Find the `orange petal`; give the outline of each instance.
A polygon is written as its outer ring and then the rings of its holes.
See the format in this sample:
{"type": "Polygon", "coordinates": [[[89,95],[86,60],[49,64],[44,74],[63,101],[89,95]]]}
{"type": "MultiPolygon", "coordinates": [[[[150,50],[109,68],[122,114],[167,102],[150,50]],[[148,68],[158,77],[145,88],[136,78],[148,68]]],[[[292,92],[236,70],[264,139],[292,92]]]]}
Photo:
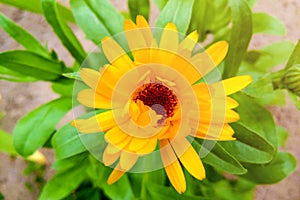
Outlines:
{"type": "Polygon", "coordinates": [[[78,93],[77,99],[82,105],[93,108],[98,108],[107,109],[111,108],[111,99],[110,99],[107,97],[103,96],[98,93],[97,93],[91,89],[84,89],[78,93]]]}
{"type": "Polygon", "coordinates": [[[120,158],[120,165],[121,169],[127,171],[131,169],[137,161],[139,157],[137,154],[125,151],[122,151],[120,158]]]}
{"type": "MultiPolygon", "coordinates": [[[[123,171],[119,171],[121,170],[114,169],[110,175],[107,181],[108,184],[112,184],[119,180],[123,175],[125,172],[123,171]]],[[[121,167],[118,165],[119,166],[115,168],[117,168],[121,167]]]]}

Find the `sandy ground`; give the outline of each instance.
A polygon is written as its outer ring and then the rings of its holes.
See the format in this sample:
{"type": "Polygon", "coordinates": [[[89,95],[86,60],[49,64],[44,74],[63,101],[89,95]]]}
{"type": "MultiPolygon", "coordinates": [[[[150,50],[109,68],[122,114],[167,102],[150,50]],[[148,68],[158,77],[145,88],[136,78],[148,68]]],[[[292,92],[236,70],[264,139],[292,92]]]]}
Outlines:
{"type": "MultiPolygon", "coordinates": [[[[0,81],[0,92],[4,100],[0,104],[0,112],[6,112],[4,119],[0,123],[0,127],[8,132],[12,131],[17,120],[21,118],[24,114],[36,107],[56,97],[56,95],[52,92],[48,83],[41,82],[33,83],[12,83],[4,81],[0,81]]],[[[287,28],[288,33],[285,37],[258,35],[254,36],[251,44],[251,48],[256,48],[267,44],[271,42],[287,39],[291,40],[295,43],[300,36],[300,0],[259,0],[254,9],[258,12],[267,12],[277,17],[283,21],[287,28]]],[[[23,171],[26,165],[22,159],[16,159],[0,153],[0,192],[4,194],[7,200],[29,200],[37,198],[38,191],[36,187],[32,193],[25,187],[25,183],[29,182],[33,183],[34,176],[23,176],[23,171]]],[[[58,53],[59,57],[64,60],[67,64],[71,64],[72,59],[68,53],[63,47],[43,18],[37,15],[19,11],[19,10],[0,5],[0,11],[7,15],[27,29],[41,41],[45,44],[47,43],[50,49],[54,48],[58,53]]],[[[255,199],[260,200],[269,200],[273,199],[290,200],[295,200],[300,199],[300,170],[298,166],[296,171],[286,179],[277,184],[268,186],[258,186],[255,199]]],[[[300,162],[300,150],[298,146],[300,139],[297,134],[299,126],[300,117],[300,113],[289,100],[287,106],[283,107],[275,107],[271,108],[277,122],[281,125],[288,129],[290,134],[285,149],[293,153],[300,162]]],[[[19,46],[13,41],[0,29],[0,51],[19,48],[19,46]]],[[[119,0],[113,0],[114,5],[123,10],[126,10],[126,2],[119,0]]],[[[48,159],[53,161],[53,152],[45,150],[48,159]]],[[[151,21],[153,22],[158,12],[154,9],[152,13],[151,21]]],[[[83,35],[80,30],[75,28],[75,33],[83,39],[83,35]]],[[[50,168],[46,169],[46,177],[51,176],[52,172],[50,168]]],[[[92,48],[91,42],[85,42],[86,49],[92,48]]]]}

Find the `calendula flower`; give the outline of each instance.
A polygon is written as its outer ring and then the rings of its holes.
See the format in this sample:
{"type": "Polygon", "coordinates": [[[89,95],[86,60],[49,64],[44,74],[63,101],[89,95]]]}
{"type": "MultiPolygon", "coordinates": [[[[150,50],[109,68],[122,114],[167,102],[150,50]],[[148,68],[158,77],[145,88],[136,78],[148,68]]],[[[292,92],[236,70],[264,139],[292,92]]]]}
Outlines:
{"type": "Polygon", "coordinates": [[[190,136],[198,138],[214,140],[233,140],[234,130],[230,127],[229,123],[239,120],[239,115],[233,109],[237,107],[238,103],[228,96],[246,87],[252,81],[250,76],[240,76],[209,84],[205,82],[203,77],[214,69],[223,59],[227,55],[228,45],[226,41],[216,42],[205,51],[193,52],[198,40],[198,32],[193,32],[181,39],[175,25],[170,22],[161,32],[159,42],[154,36],[147,22],[142,16],[137,16],[136,24],[129,20],[125,20],[124,25],[125,34],[132,58],[128,55],[116,41],[111,38],[107,37],[102,40],[102,48],[105,55],[110,64],[100,67],[99,71],[87,68],[80,69],[80,76],[84,83],[90,87],[79,92],[78,99],[81,104],[89,107],[108,110],[87,119],[74,120],[72,124],[82,133],[105,132],[105,138],[107,145],[103,153],[103,163],[107,166],[114,165],[114,169],[107,181],[111,184],[118,180],[123,174],[133,168],[139,158],[152,153],[158,151],[167,175],[171,183],[179,194],[186,190],[186,184],[184,174],[181,165],[192,175],[199,180],[205,179],[205,170],[198,154],[194,149],[188,139],[190,136]]]}

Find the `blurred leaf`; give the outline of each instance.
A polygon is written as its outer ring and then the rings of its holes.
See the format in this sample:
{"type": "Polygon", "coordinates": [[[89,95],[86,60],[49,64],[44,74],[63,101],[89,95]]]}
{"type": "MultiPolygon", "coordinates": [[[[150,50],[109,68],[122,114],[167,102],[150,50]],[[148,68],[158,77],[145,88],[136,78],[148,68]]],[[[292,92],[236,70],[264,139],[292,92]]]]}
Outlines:
{"type": "Polygon", "coordinates": [[[142,197],[142,199],[150,200],[153,199],[175,200],[187,199],[192,200],[209,200],[209,198],[198,196],[194,196],[183,193],[184,194],[178,194],[174,188],[172,187],[167,187],[160,184],[153,183],[151,182],[147,182],[144,193],[142,197]]]}
{"type": "Polygon", "coordinates": [[[274,92],[273,91],[272,79],[270,75],[264,75],[266,76],[262,77],[256,81],[251,83],[251,84],[244,89],[243,92],[252,97],[259,98],[263,98],[264,95],[274,92]]]}
{"type": "Polygon", "coordinates": [[[289,91],[288,92],[290,98],[298,109],[299,111],[300,109],[300,101],[299,97],[295,94],[289,91]]]}
{"type": "Polygon", "coordinates": [[[11,134],[7,133],[4,131],[0,129],[0,152],[9,153],[7,154],[13,155],[17,155],[17,153],[14,148],[13,143],[13,139],[11,134]]]}
{"type": "Polygon", "coordinates": [[[30,155],[36,151],[36,150],[44,145],[55,130],[57,124],[64,115],[70,110],[72,106],[70,98],[59,98],[41,106],[27,114],[19,120],[13,132],[13,141],[16,151],[20,154],[25,157],[30,155]]]}
{"type": "Polygon", "coordinates": [[[283,127],[278,125],[276,126],[276,130],[278,137],[278,146],[280,147],[284,147],[289,134],[288,135],[288,131],[283,127]]]}
{"type": "Polygon", "coordinates": [[[259,184],[271,184],[276,183],[280,181],[290,175],[296,168],[296,161],[295,157],[291,154],[286,152],[278,152],[275,158],[269,163],[264,165],[244,164],[244,166],[248,169],[248,173],[242,176],[253,182],[259,184]]]}
{"type": "Polygon", "coordinates": [[[86,177],[87,176],[85,171],[88,166],[88,162],[81,162],[81,163],[74,167],[69,169],[66,171],[62,171],[54,175],[47,183],[43,189],[38,199],[40,200],[61,199],[74,191],[82,182],[86,177]]]}
{"type": "Polygon", "coordinates": [[[249,67],[244,70],[253,70],[258,71],[264,73],[268,70],[281,64],[287,61],[294,48],[294,44],[292,42],[288,41],[280,41],[282,42],[277,42],[270,45],[264,47],[256,51],[249,51],[245,56],[245,60],[248,64],[249,62],[249,67]]]}
{"type": "Polygon", "coordinates": [[[131,18],[135,23],[136,19],[137,14],[138,15],[142,15],[148,22],[149,17],[150,7],[150,1],[148,0],[128,0],[128,6],[130,13],[131,18]]]}
{"type": "Polygon", "coordinates": [[[9,19],[7,17],[0,13],[0,25],[4,30],[6,32],[15,40],[21,45],[28,50],[45,57],[50,58],[50,54],[46,48],[40,44],[40,42],[29,33],[21,27],[9,19]]]}
{"type": "Polygon", "coordinates": [[[167,4],[168,0],[154,0],[154,2],[159,9],[160,10],[162,10],[165,6],[167,4]]]}
{"type": "Polygon", "coordinates": [[[62,199],[65,200],[100,200],[101,198],[101,194],[99,189],[97,188],[90,188],[90,186],[87,186],[83,188],[75,191],[75,192],[71,194],[66,198],[62,199]]]}
{"type": "Polygon", "coordinates": [[[70,79],[81,80],[79,73],[80,72],[71,72],[69,73],[64,73],[62,74],[65,78],[66,77],[70,79]]]}
{"type": "Polygon", "coordinates": [[[110,35],[112,36],[122,32],[123,30],[123,24],[124,18],[121,13],[119,13],[113,5],[107,0],[100,0],[102,1],[96,0],[84,0],[85,2],[97,17],[103,24],[107,29],[110,35]]]}
{"type": "Polygon", "coordinates": [[[252,14],[247,2],[244,0],[229,0],[229,4],[231,9],[232,17],[232,27],[230,39],[229,44],[229,49],[225,63],[223,75],[223,78],[228,78],[234,76],[238,71],[240,65],[248,47],[252,34],[252,14]]]}
{"type": "Polygon", "coordinates": [[[265,34],[269,34],[274,35],[284,36],[286,33],[285,25],[279,20],[273,16],[270,15],[266,13],[253,13],[252,17],[253,21],[253,33],[265,34]]]}
{"type": "Polygon", "coordinates": [[[231,15],[230,10],[228,4],[228,0],[199,0],[194,2],[191,20],[188,31],[189,32],[195,31],[196,29],[200,36],[199,39],[200,41],[204,41],[209,33],[214,36],[214,42],[222,39],[225,40],[229,31],[229,24],[231,19],[231,15]]]}
{"type": "Polygon", "coordinates": [[[4,197],[2,193],[0,191],[0,200],[4,200],[4,197]]]}
{"type": "Polygon", "coordinates": [[[112,170],[108,167],[103,166],[101,162],[90,156],[90,161],[91,163],[87,171],[87,172],[89,176],[93,181],[95,185],[101,188],[105,194],[110,199],[120,200],[127,199],[136,199],[132,190],[133,185],[130,184],[127,173],[126,175],[125,173],[118,181],[111,185],[107,185],[107,180],[112,170]]]}
{"type": "Polygon", "coordinates": [[[86,34],[86,38],[92,40],[97,46],[105,36],[108,36],[112,34],[110,34],[108,29],[105,25],[102,20],[97,17],[85,2],[84,0],[70,0],[72,11],[76,20],[77,23],[84,32],[86,34]]]}
{"type": "Polygon", "coordinates": [[[195,0],[170,0],[163,9],[157,19],[156,23],[156,27],[164,28],[167,24],[171,22],[175,24],[179,32],[184,34],[187,32],[190,22],[192,13],[192,9],[194,1],[195,0]]]}
{"type": "Polygon", "coordinates": [[[58,171],[66,170],[70,168],[74,167],[80,163],[85,161],[88,157],[89,153],[87,152],[82,152],[84,153],[77,154],[73,156],[69,157],[65,159],[61,159],[57,160],[53,163],[52,168],[58,171]]]}
{"type": "Polygon", "coordinates": [[[272,92],[273,93],[266,94],[261,98],[256,99],[256,101],[262,105],[266,106],[269,105],[284,106],[286,104],[285,95],[285,91],[280,89],[277,89],[272,92]]]}
{"type": "MultiPolygon", "coordinates": [[[[1,3],[16,7],[20,9],[25,10],[36,13],[41,14],[43,14],[43,10],[42,9],[40,0],[25,0],[27,1],[19,0],[0,0],[1,3]]],[[[70,10],[64,6],[58,3],[57,8],[60,16],[64,19],[71,22],[74,22],[74,19],[72,14],[70,10]]]]}
{"type": "Polygon", "coordinates": [[[42,7],[47,21],[51,26],[63,44],[68,50],[73,57],[80,63],[85,59],[86,55],[86,54],[83,48],[73,32],[68,26],[61,16],[59,14],[56,0],[41,0],[42,7]]]}
{"type": "Polygon", "coordinates": [[[19,50],[15,50],[13,51],[9,51],[0,53],[0,66],[2,66],[10,70],[17,72],[26,76],[30,76],[35,78],[39,80],[44,80],[48,81],[56,79],[61,76],[61,74],[65,66],[64,66],[62,62],[60,62],[53,60],[48,59],[37,54],[29,51],[19,50]]]}
{"type": "Polygon", "coordinates": [[[253,8],[255,4],[257,1],[258,0],[247,0],[248,3],[251,8],[253,8]]]}
{"type": "Polygon", "coordinates": [[[242,174],[246,173],[246,169],[228,152],[218,143],[216,143],[216,141],[203,140],[205,141],[195,140],[192,144],[193,146],[199,154],[203,161],[203,162],[212,166],[217,169],[228,172],[232,174],[242,174]]]}
{"type": "MultiPolygon", "coordinates": [[[[251,131],[257,133],[264,138],[271,144],[276,148],[278,143],[277,139],[275,123],[272,114],[262,106],[256,102],[255,101],[254,99],[240,92],[234,95],[233,94],[233,98],[239,102],[240,104],[236,109],[240,116],[240,119],[238,123],[251,131]]],[[[254,140],[250,142],[255,143],[255,139],[254,140]]]]}
{"type": "Polygon", "coordinates": [[[240,162],[255,163],[265,163],[270,162],[273,158],[275,151],[274,147],[265,139],[258,133],[246,127],[239,123],[231,124],[235,132],[234,136],[236,139],[236,141],[225,141],[220,143],[226,150],[240,162]]]}
{"type": "Polygon", "coordinates": [[[289,58],[288,63],[286,65],[285,69],[287,69],[291,67],[296,64],[300,64],[300,40],[298,40],[298,42],[295,47],[290,57],[289,58]]]}
{"type": "Polygon", "coordinates": [[[20,82],[33,82],[38,80],[32,77],[24,76],[25,75],[18,72],[14,71],[2,66],[0,66],[0,79],[7,80],[7,81],[20,82]]]}
{"type": "Polygon", "coordinates": [[[72,97],[73,92],[74,80],[70,79],[62,78],[60,79],[59,79],[54,82],[52,82],[52,88],[55,93],[56,91],[56,93],[66,97],[72,97]]]}

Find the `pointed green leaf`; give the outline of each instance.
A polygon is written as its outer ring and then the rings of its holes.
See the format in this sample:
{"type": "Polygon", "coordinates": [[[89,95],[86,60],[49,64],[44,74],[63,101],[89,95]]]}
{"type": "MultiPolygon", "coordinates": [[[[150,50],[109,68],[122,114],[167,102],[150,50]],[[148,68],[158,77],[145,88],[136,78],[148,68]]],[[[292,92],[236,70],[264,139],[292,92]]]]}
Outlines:
{"type": "Polygon", "coordinates": [[[286,34],[286,30],[284,25],[281,21],[274,17],[266,13],[253,13],[253,33],[260,34],[267,34],[283,36],[286,34]]]}
{"type": "Polygon", "coordinates": [[[168,1],[166,5],[161,12],[157,19],[156,23],[156,27],[165,28],[166,24],[171,22],[175,24],[179,32],[180,32],[184,34],[187,32],[190,22],[192,13],[192,11],[194,0],[170,0],[172,1],[168,1]]]}
{"type": "Polygon", "coordinates": [[[248,47],[252,34],[252,14],[247,2],[244,0],[229,0],[229,4],[231,9],[232,17],[232,27],[230,39],[229,44],[229,49],[225,63],[224,67],[223,78],[228,78],[234,76],[238,71],[240,65],[248,47]]]}
{"type": "Polygon", "coordinates": [[[32,77],[26,76],[23,76],[25,75],[18,72],[14,71],[2,66],[0,66],[0,79],[9,81],[18,82],[33,82],[38,80],[32,77]]]}
{"type": "Polygon", "coordinates": [[[295,47],[290,57],[289,58],[288,63],[286,65],[285,69],[287,69],[291,67],[296,64],[300,64],[300,40],[298,40],[298,42],[295,47]]]}
{"type": "Polygon", "coordinates": [[[41,106],[34,110],[29,113],[19,120],[13,132],[13,140],[14,146],[17,152],[21,155],[25,157],[30,155],[36,151],[39,148],[43,146],[54,132],[57,124],[64,115],[70,110],[72,106],[70,98],[59,98],[41,106]]]}
{"type": "Polygon", "coordinates": [[[154,2],[159,9],[160,10],[162,10],[165,6],[167,4],[168,0],[154,0],[154,2]]]}
{"type": "Polygon", "coordinates": [[[216,141],[211,141],[207,140],[201,141],[197,139],[192,144],[193,146],[199,154],[203,161],[203,162],[212,166],[217,169],[228,172],[232,174],[242,174],[246,173],[246,169],[228,152],[218,143],[214,142],[216,141]]]}
{"type": "Polygon", "coordinates": [[[47,49],[43,46],[41,44],[38,40],[25,30],[24,29],[2,14],[0,12],[0,25],[3,29],[6,32],[15,40],[21,45],[28,50],[36,53],[48,58],[52,58],[50,56],[50,54],[47,49]]]}
{"type": "Polygon", "coordinates": [[[248,169],[248,173],[242,176],[258,184],[271,184],[276,183],[280,181],[290,175],[296,168],[296,161],[295,157],[291,154],[286,152],[278,152],[275,158],[270,163],[262,165],[246,164],[243,165],[248,169]]]}
{"type": "Polygon", "coordinates": [[[0,129],[0,152],[9,153],[7,154],[13,155],[17,155],[17,153],[14,148],[13,144],[13,140],[12,135],[0,129]]]}
{"type": "Polygon", "coordinates": [[[63,19],[59,14],[57,6],[56,0],[41,0],[43,11],[47,21],[51,26],[63,44],[68,50],[73,57],[80,63],[85,59],[86,55],[86,54],[83,48],[73,32],[63,19]]]}
{"type": "Polygon", "coordinates": [[[61,199],[65,197],[69,194],[73,192],[84,180],[87,176],[85,171],[88,166],[88,162],[81,162],[81,163],[74,167],[66,171],[62,171],[54,175],[47,183],[44,187],[38,199],[41,200],[48,200],[61,199]]]}
{"type": "Polygon", "coordinates": [[[239,161],[241,162],[254,163],[266,163],[270,162],[273,158],[275,151],[274,147],[265,139],[257,133],[254,131],[238,123],[233,123],[235,124],[231,124],[235,132],[234,136],[236,139],[236,141],[232,141],[220,142],[221,145],[233,156],[239,161]]]}
{"type": "Polygon", "coordinates": [[[150,5],[150,1],[148,0],[128,0],[128,7],[130,12],[131,20],[135,22],[137,14],[138,15],[142,15],[147,20],[149,19],[150,5]]]}
{"type": "Polygon", "coordinates": [[[63,63],[61,62],[49,59],[32,52],[28,51],[20,50],[16,50],[10,51],[0,53],[0,65],[10,70],[17,72],[26,76],[34,77],[39,80],[45,80],[47,81],[54,80],[60,77],[65,67],[63,63]]]}
{"type": "MultiPolygon", "coordinates": [[[[1,3],[16,7],[20,9],[25,10],[36,13],[41,14],[43,14],[43,10],[42,9],[40,0],[28,0],[24,1],[20,0],[0,0],[1,3]]],[[[61,17],[67,20],[67,21],[74,22],[74,19],[72,14],[70,10],[64,6],[58,3],[58,11],[61,17]]]]}

